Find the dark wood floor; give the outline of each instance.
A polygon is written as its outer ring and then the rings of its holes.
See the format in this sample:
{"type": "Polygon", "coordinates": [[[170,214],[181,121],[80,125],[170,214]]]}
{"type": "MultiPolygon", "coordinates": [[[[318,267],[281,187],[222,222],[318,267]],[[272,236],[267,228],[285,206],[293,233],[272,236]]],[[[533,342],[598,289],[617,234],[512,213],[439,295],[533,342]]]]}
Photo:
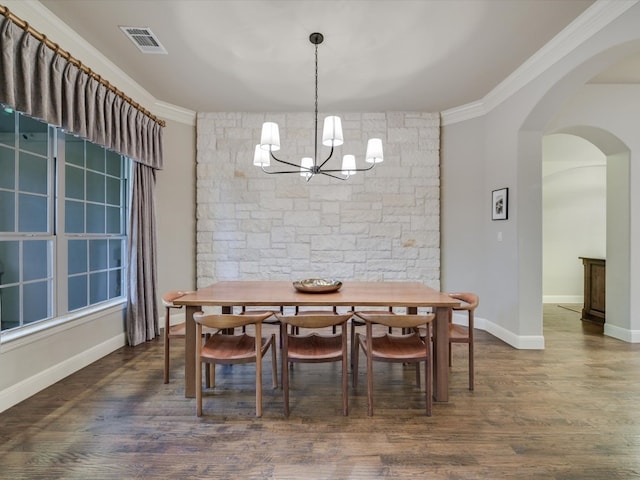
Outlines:
{"type": "Polygon", "coordinates": [[[284,419],[280,390],[270,390],[270,364],[266,364],[264,417],[255,419],[251,366],[233,366],[218,371],[221,389],[204,397],[205,416],[195,417],[195,400],[183,398],[181,348],[176,342],[171,384],[162,384],[162,349],[159,341],[120,350],[0,414],[0,479],[130,479],[134,478],[271,479],[504,479],[640,479],[640,346],[617,341],[581,324],[578,313],[555,306],[546,306],[544,330],[547,348],[543,351],[518,351],[485,333],[478,332],[476,391],[467,391],[466,347],[455,347],[450,403],[435,403],[433,418],[423,415],[423,394],[415,389],[413,368],[400,365],[384,365],[377,370],[382,379],[377,385],[375,417],[367,418],[364,374],[358,390],[351,392],[349,417],[340,415],[339,364],[295,365],[290,418],[284,419]]]}

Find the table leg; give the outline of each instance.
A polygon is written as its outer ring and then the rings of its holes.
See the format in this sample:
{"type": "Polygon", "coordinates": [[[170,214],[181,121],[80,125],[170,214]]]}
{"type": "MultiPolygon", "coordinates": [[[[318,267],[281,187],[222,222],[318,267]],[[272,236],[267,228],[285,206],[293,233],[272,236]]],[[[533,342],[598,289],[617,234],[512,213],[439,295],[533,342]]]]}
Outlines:
{"type": "Polygon", "coordinates": [[[196,367],[195,363],[196,333],[196,327],[195,322],[193,319],[193,314],[201,310],[201,307],[197,306],[185,306],[185,358],[184,362],[185,368],[185,397],[194,399],[196,391],[195,379],[196,367]]]}
{"type": "Polygon", "coordinates": [[[448,360],[449,350],[449,330],[448,325],[450,313],[450,308],[444,307],[437,307],[435,311],[436,315],[435,321],[434,338],[433,369],[434,399],[437,401],[448,402],[449,368],[448,360]]]}

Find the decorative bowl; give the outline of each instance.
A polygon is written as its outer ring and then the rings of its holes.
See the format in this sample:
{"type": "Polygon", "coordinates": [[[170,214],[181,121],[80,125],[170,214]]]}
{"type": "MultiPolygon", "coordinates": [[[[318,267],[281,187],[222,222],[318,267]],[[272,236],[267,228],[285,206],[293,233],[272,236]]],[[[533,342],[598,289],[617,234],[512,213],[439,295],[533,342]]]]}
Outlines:
{"type": "Polygon", "coordinates": [[[342,285],[341,281],[330,279],[313,278],[311,279],[306,279],[293,282],[293,286],[299,291],[309,293],[327,293],[334,292],[340,289],[342,285]]]}

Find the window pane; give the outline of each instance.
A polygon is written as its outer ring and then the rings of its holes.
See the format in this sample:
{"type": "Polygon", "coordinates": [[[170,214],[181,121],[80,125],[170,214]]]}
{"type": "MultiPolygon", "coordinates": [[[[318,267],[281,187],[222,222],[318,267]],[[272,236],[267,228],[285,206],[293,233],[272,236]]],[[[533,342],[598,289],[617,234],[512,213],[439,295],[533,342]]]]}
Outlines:
{"type": "Polygon", "coordinates": [[[65,194],[66,198],[70,198],[82,200],[85,198],[84,191],[84,170],[73,166],[67,165],[65,169],[65,186],[66,190],[65,194]]]}
{"type": "Polygon", "coordinates": [[[19,147],[21,150],[33,152],[44,156],[48,156],[48,125],[39,120],[34,119],[20,114],[19,119],[19,134],[18,138],[19,142],[19,147]]]}
{"type": "Polygon", "coordinates": [[[36,193],[46,195],[48,192],[48,159],[20,152],[18,169],[19,171],[19,190],[23,192],[36,193]]]}
{"type": "Polygon", "coordinates": [[[1,104],[2,109],[0,112],[0,143],[6,144],[11,146],[15,146],[16,135],[15,134],[15,114],[12,110],[8,113],[1,104]]]}
{"type": "Polygon", "coordinates": [[[105,173],[105,148],[90,142],[86,142],[86,165],[87,169],[94,170],[98,172],[105,173]]]}
{"type": "Polygon", "coordinates": [[[120,178],[122,175],[122,159],[121,155],[115,152],[107,150],[106,155],[107,156],[106,161],[106,170],[108,174],[120,178]]]}
{"type": "Polygon", "coordinates": [[[88,275],[80,275],[78,276],[70,277],[68,281],[68,307],[69,311],[76,310],[88,305],[87,285],[88,275]]]}
{"type": "Polygon", "coordinates": [[[70,275],[87,272],[87,240],[70,240],[68,243],[68,274],[70,275]]]}
{"type": "Polygon", "coordinates": [[[0,232],[15,232],[16,228],[15,221],[15,194],[10,191],[0,191],[0,232]]]}
{"type": "Polygon", "coordinates": [[[49,242],[44,240],[27,241],[23,242],[23,281],[28,281],[49,278],[50,266],[49,242]]]}
{"type": "Polygon", "coordinates": [[[113,234],[117,234],[122,233],[121,230],[120,213],[120,209],[115,207],[107,207],[107,233],[113,234]]]}
{"type": "Polygon", "coordinates": [[[84,140],[69,134],[65,135],[65,162],[68,164],[78,165],[76,166],[84,167],[85,164],[84,159],[84,140]]]}
{"type": "Polygon", "coordinates": [[[105,233],[105,208],[103,205],[87,204],[87,233],[105,233]]]}
{"type": "Polygon", "coordinates": [[[65,201],[65,233],[85,233],[84,216],[84,203],[72,201],[65,201]]]}
{"type": "Polygon", "coordinates": [[[19,249],[20,245],[18,241],[0,241],[0,285],[16,283],[20,281],[20,251],[19,249]]]}
{"type": "Polygon", "coordinates": [[[95,202],[104,203],[105,201],[105,175],[99,174],[92,172],[87,172],[87,200],[95,202]]]}
{"type": "Polygon", "coordinates": [[[0,188],[15,189],[15,150],[0,146],[0,188]]]}
{"type": "Polygon", "coordinates": [[[107,272],[101,272],[99,273],[95,273],[90,275],[90,304],[95,304],[107,300],[108,284],[108,277],[107,272]]]}
{"type": "Polygon", "coordinates": [[[46,233],[48,230],[48,197],[24,194],[19,194],[19,220],[18,232],[35,232],[46,233]]]}
{"type": "Polygon", "coordinates": [[[123,246],[123,241],[119,239],[115,240],[109,240],[109,253],[108,268],[115,268],[123,266],[122,256],[123,246]]]}
{"type": "Polygon", "coordinates": [[[109,298],[116,298],[121,296],[122,288],[122,269],[111,271],[109,273],[109,298]]]}
{"type": "Polygon", "coordinates": [[[107,259],[108,252],[107,247],[107,240],[92,240],[89,242],[90,264],[90,271],[102,270],[106,269],[108,264],[107,259]]]}
{"type": "Polygon", "coordinates": [[[12,287],[0,288],[0,307],[1,329],[6,330],[20,326],[20,290],[18,286],[12,287]]]}
{"type": "Polygon", "coordinates": [[[121,183],[119,179],[108,177],[106,179],[107,194],[106,195],[106,203],[116,206],[121,206],[121,192],[120,187],[121,183]]]}
{"type": "Polygon", "coordinates": [[[50,301],[49,294],[50,290],[48,281],[44,281],[31,284],[25,284],[23,288],[24,295],[22,300],[23,306],[23,324],[28,324],[36,321],[45,319],[50,317],[49,309],[50,301]]]}

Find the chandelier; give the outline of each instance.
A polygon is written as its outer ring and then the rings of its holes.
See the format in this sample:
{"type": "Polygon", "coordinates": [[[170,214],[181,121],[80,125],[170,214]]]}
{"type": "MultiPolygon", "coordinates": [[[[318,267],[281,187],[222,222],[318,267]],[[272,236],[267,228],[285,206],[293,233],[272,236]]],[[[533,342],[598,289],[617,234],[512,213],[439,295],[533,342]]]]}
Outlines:
{"type": "Polygon", "coordinates": [[[343,144],[343,134],[340,116],[327,116],[324,121],[322,144],[331,148],[328,156],[322,161],[318,161],[318,45],[323,42],[324,38],[322,34],[317,32],[310,35],[309,40],[315,47],[315,112],[314,135],[314,157],[303,157],[299,165],[276,157],[273,153],[280,150],[279,128],[276,122],[263,122],[260,144],[256,145],[254,156],[254,165],[260,167],[266,174],[285,174],[294,173],[299,174],[308,181],[315,175],[320,174],[342,180],[346,180],[357,172],[370,170],[378,163],[383,162],[383,153],[382,142],[380,138],[372,138],[368,140],[365,158],[365,162],[372,164],[365,168],[356,168],[355,156],[350,154],[344,154],[341,169],[324,168],[333,155],[334,148],[343,144]],[[271,167],[271,159],[279,163],[295,168],[295,170],[277,170],[269,171],[265,167],[271,167]]]}

